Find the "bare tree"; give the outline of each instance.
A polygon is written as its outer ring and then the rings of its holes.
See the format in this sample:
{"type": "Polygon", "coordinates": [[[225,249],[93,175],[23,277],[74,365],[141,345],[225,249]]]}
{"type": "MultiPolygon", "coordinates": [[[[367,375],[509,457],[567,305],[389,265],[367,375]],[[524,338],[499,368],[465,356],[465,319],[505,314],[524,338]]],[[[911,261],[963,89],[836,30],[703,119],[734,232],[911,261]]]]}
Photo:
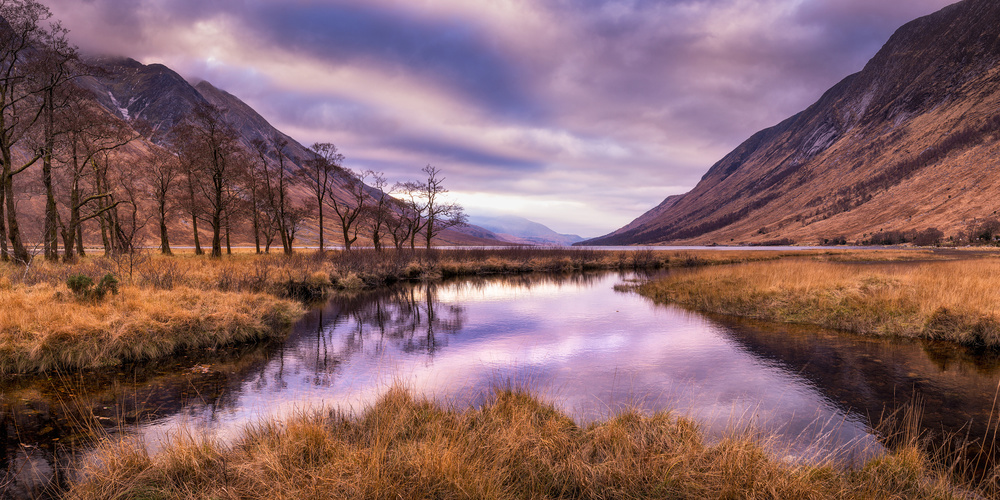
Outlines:
{"type": "Polygon", "coordinates": [[[310,148],[316,153],[315,157],[306,161],[305,168],[300,171],[300,176],[304,179],[307,186],[311,188],[316,199],[318,214],[318,241],[320,254],[325,251],[324,225],[324,201],[330,191],[334,188],[332,184],[341,169],[344,156],[338,152],[337,147],[331,143],[316,143],[310,148]]]}
{"type": "Polygon", "coordinates": [[[383,241],[382,237],[383,231],[388,230],[391,223],[392,210],[395,205],[394,199],[388,191],[388,184],[384,174],[380,172],[368,171],[369,184],[372,189],[371,202],[367,212],[369,225],[371,232],[371,237],[373,246],[377,252],[383,250],[383,241]]]}
{"type": "Polygon", "coordinates": [[[468,220],[460,204],[443,200],[443,196],[449,192],[443,185],[444,177],[439,178],[440,170],[430,164],[421,170],[427,175],[427,180],[421,185],[422,189],[419,194],[424,206],[424,219],[423,230],[427,249],[431,249],[432,238],[447,228],[465,225],[468,220]]]}
{"type": "Polygon", "coordinates": [[[34,0],[0,0],[0,16],[5,21],[0,27],[0,161],[2,165],[0,172],[0,204],[5,212],[5,220],[0,223],[0,236],[4,237],[0,246],[0,257],[8,259],[7,239],[9,239],[14,259],[19,262],[28,262],[30,255],[24,244],[18,222],[14,180],[15,176],[25,171],[45,155],[44,148],[39,148],[27,154],[21,162],[14,152],[15,146],[24,139],[41,117],[44,110],[39,97],[40,89],[37,82],[32,77],[32,59],[38,55],[37,47],[46,45],[45,40],[62,38],[65,32],[59,28],[47,28],[41,25],[52,17],[48,8],[34,0]]]}
{"type": "Polygon", "coordinates": [[[244,180],[249,197],[248,201],[256,253],[261,254],[261,237],[265,236],[266,244],[265,251],[269,253],[270,245],[276,233],[274,229],[274,219],[270,214],[272,204],[269,199],[270,191],[267,181],[268,177],[267,151],[269,146],[261,139],[254,139],[251,143],[253,158],[246,158],[246,174],[244,180]]]}
{"type": "Polygon", "coordinates": [[[283,225],[287,233],[288,242],[293,242],[297,233],[305,221],[314,210],[314,208],[307,205],[298,205],[290,204],[285,211],[285,218],[283,225]]]}
{"type": "Polygon", "coordinates": [[[106,193],[95,200],[97,205],[99,215],[97,219],[100,224],[100,230],[105,256],[112,256],[119,253],[118,241],[115,237],[118,222],[117,209],[120,202],[115,201],[109,176],[111,162],[106,152],[101,151],[90,162],[95,192],[106,193]]]}
{"type": "Polygon", "coordinates": [[[72,64],[78,57],[75,47],[71,46],[66,39],[66,30],[56,23],[39,38],[34,51],[36,56],[30,69],[41,95],[42,115],[42,181],[46,198],[42,238],[45,260],[58,261],[58,217],[52,171],[57,139],[65,134],[66,130],[58,125],[62,122],[58,115],[71,109],[72,103],[79,93],[70,82],[76,77],[72,64]]]}
{"type": "Polygon", "coordinates": [[[187,132],[184,126],[177,130],[174,138],[183,178],[184,190],[181,201],[190,219],[195,255],[203,255],[204,251],[201,245],[198,224],[204,204],[199,196],[199,190],[198,186],[201,181],[202,171],[202,166],[198,156],[198,152],[196,148],[185,147],[186,143],[184,136],[187,132]]]}
{"type": "Polygon", "coordinates": [[[338,178],[339,190],[329,190],[327,199],[332,207],[340,223],[345,250],[350,251],[352,246],[356,241],[361,227],[361,216],[365,211],[367,195],[367,187],[364,182],[369,172],[367,171],[357,174],[347,167],[341,167],[338,178]]]}
{"type": "Polygon", "coordinates": [[[398,208],[394,213],[390,213],[386,221],[386,226],[393,241],[394,247],[398,250],[402,249],[410,240],[412,226],[411,221],[416,215],[409,210],[405,203],[399,202],[398,208]]]}
{"type": "Polygon", "coordinates": [[[393,190],[394,194],[400,202],[402,207],[397,214],[396,228],[393,232],[394,241],[399,236],[408,241],[411,251],[415,248],[416,237],[426,224],[425,214],[426,203],[422,197],[423,186],[420,182],[408,181],[396,184],[393,190]]]}
{"type": "Polygon", "coordinates": [[[83,225],[86,221],[101,217],[117,206],[111,201],[112,193],[104,187],[97,176],[97,161],[100,156],[123,146],[135,139],[136,135],[121,121],[98,109],[85,98],[81,97],[71,104],[72,112],[65,115],[62,126],[66,132],[66,142],[61,153],[63,166],[62,180],[66,194],[67,217],[57,216],[64,243],[64,260],[71,261],[83,254],[83,225]]]}
{"type": "MultiPolygon", "coordinates": [[[[290,256],[293,252],[294,229],[288,225],[299,215],[291,213],[289,190],[292,183],[292,179],[286,167],[287,158],[286,149],[289,141],[281,135],[275,134],[269,141],[257,140],[252,141],[252,146],[257,156],[258,163],[257,167],[263,182],[261,186],[266,207],[268,218],[273,227],[261,229],[280,235],[284,253],[290,256]]],[[[270,238],[266,246],[266,252],[270,250],[270,238]]]]}
{"type": "Polygon", "coordinates": [[[189,178],[189,189],[193,192],[196,188],[210,210],[208,221],[212,229],[212,247],[211,256],[217,258],[222,257],[222,233],[224,226],[224,215],[232,200],[229,184],[234,182],[233,175],[236,170],[234,159],[238,146],[235,131],[223,120],[222,111],[210,105],[204,105],[196,108],[189,118],[189,122],[182,127],[180,133],[181,143],[189,162],[192,160],[201,167],[191,172],[201,172],[201,181],[196,183],[189,178]]]}
{"type": "Polygon", "coordinates": [[[276,134],[271,138],[271,145],[278,163],[273,176],[273,199],[275,203],[274,209],[277,217],[277,227],[282,243],[284,253],[290,256],[293,252],[293,243],[297,225],[293,224],[300,216],[289,205],[289,189],[291,182],[286,166],[287,156],[285,151],[289,141],[283,137],[276,134]]]}
{"type": "Polygon", "coordinates": [[[147,170],[149,192],[156,207],[156,214],[158,221],[160,240],[160,252],[165,255],[172,255],[169,241],[168,226],[168,221],[177,209],[177,198],[175,191],[181,179],[182,168],[179,158],[164,150],[156,149],[145,163],[147,170]]]}
{"type": "Polygon", "coordinates": [[[110,200],[118,206],[107,213],[113,214],[110,230],[113,241],[113,252],[117,255],[134,255],[139,249],[137,245],[146,225],[155,215],[149,212],[140,213],[142,203],[147,194],[146,177],[142,171],[144,166],[142,162],[132,162],[116,161],[112,163],[112,156],[108,153],[104,153],[104,161],[112,164],[115,168],[108,173],[106,178],[112,195],[110,200]]]}

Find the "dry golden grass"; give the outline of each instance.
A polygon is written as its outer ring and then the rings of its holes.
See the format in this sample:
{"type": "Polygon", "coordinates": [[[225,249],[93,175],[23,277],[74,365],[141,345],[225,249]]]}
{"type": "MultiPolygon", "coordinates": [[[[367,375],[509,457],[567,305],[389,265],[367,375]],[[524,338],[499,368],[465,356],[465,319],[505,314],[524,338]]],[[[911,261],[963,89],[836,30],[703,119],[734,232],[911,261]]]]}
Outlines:
{"type": "Polygon", "coordinates": [[[302,313],[302,307],[278,298],[318,299],[336,289],[374,288],[405,279],[441,279],[455,276],[593,270],[653,269],[737,262],[778,257],[772,253],[750,252],[612,252],[574,249],[506,248],[417,251],[390,251],[357,250],[349,252],[303,253],[291,256],[239,254],[220,259],[184,254],[173,257],[145,254],[107,258],[85,258],[74,264],[50,263],[38,259],[27,267],[0,263],[0,373],[39,371],[55,368],[88,368],[168,356],[184,349],[246,342],[281,335],[273,327],[288,324],[302,313]],[[66,288],[67,278],[82,274],[96,281],[110,272],[124,285],[123,295],[98,301],[77,301],[66,288]]]}
{"type": "Polygon", "coordinates": [[[707,265],[773,259],[785,254],[755,251],[611,251],[563,248],[533,248],[512,247],[496,249],[415,250],[376,252],[370,249],[358,249],[348,252],[341,251],[298,253],[293,256],[240,253],[220,259],[213,259],[188,253],[170,257],[146,254],[125,263],[120,259],[86,258],[75,264],[48,263],[37,259],[27,271],[18,266],[0,264],[0,280],[31,285],[39,283],[61,284],[72,274],[84,274],[95,278],[110,272],[126,283],[145,288],[170,289],[181,286],[205,290],[260,292],[278,295],[314,296],[333,288],[372,288],[407,279],[439,279],[448,277],[539,272],[568,272],[586,270],[642,270],[707,265]]]}
{"type": "Polygon", "coordinates": [[[0,373],[40,371],[56,368],[83,369],[164,357],[186,349],[215,347],[284,335],[284,328],[305,311],[298,303],[264,294],[230,293],[183,288],[168,291],[129,287],[100,301],[79,300],[65,286],[40,285],[11,287],[0,290],[0,373]]]}
{"type": "Polygon", "coordinates": [[[66,493],[66,498],[82,500],[140,498],[153,499],[236,498],[296,499],[353,498],[392,499],[400,498],[481,499],[542,498],[602,499],[607,498],[771,498],[775,499],[842,498],[959,498],[957,491],[912,443],[853,469],[832,464],[792,464],[773,459],[753,437],[736,433],[709,446],[695,423],[663,412],[648,417],[632,411],[583,428],[548,405],[520,392],[498,391],[493,401],[478,409],[446,410],[394,388],[373,407],[356,417],[320,412],[302,414],[284,422],[269,421],[248,429],[242,439],[230,447],[189,437],[179,437],[152,457],[139,445],[120,442],[105,444],[80,481],[66,493]]]}
{"type": "Polygon", "coordinates": [[[1000,347],[1000,290],[994,278],[1000,271],[1000,261],[992,258],[977,258],[952,261],[920,262],[897,264],[870,264],[822,261],[814,259],[793,259],[700,269],[692,272],[672,275],[640,287],[639,292],[658,301],[675,303],[695,310],[793,323],[811,324],[864,334],[942,339],[974,346],[1000,347]]]}

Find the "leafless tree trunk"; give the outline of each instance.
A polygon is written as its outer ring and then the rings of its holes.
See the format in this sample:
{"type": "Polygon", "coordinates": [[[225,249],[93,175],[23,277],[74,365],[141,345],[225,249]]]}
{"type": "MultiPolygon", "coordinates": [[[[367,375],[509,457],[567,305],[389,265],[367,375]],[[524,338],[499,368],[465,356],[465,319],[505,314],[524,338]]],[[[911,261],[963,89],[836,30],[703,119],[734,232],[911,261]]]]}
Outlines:
{"type": "Polygon", "coordinates": [[[324,200],[332,188],[331,184],[341,167],[344,157],[332,143],[316,143],[310,148],[316,153],[316,157],[306,161],[306,167],[300,171],[303,179],[312,190],[316,200],[318,212],[318,240],[320,253],[325,252],[324,223],[324,200]]]}
{"type": "Polygon", "coordinates": [[[66,140],[64,146],[66,150],[62,154],[69,157],[62,159],[63,188],[68,198],[64,202],[69,217],[60,217],[64,247],[64,260],[70,261],[84,254],[83,243],[83,223],[91,219],[105,217],[106,211],[116,208],[110,201],[110,192],[104,188],[97,158],[129,143],[136,137],[125,124],[98,108],[81,92],[72,92],[67,105],[69,110],[61,116],[60,125],[66,140]],[[88,216],[82,210],[97,205],[88,216]],[[92,172],[91,181],[87,184],[87,172],[92,172]]]}
{"type": "Polygon", "coordinates": [[[375,250],[379,252],[383,250],[382,235],[383,230],[387,228],[393,205],[393,199],[390,194],[386,191],[388,185],[384,175],[380,172],[369,171],[370,186],[375,190],[372,199],[369,211],[369,219],[372,243],[375,250]]]}
{"type": "Polygon", "coordinates": [[[179,179],[181,170],[179,159],[164,150],[154,151],[154,157],[149,160],[147,166],[151,193],[156,205],[160,239],[160,252],[165,255],[172,255],[169,241],[168,220],[174,211],[174,195],[175,185],[179,179]]]}
{"type": "Polygon", "coordinates": [[[364,181],[368,171],[362,172],[360,175],[345,167],[341,167],[339,173],[339,183],[343,191],[342,200],[334,189],[327,192],[327,198],[340,222],[345,250],[350,251],[352,246],[357,240],[361,224],[360,218],[366,209],[367,192],[364,181]]]}
{"type": "Polygon", "coordinates": [[[68,110],[76,94],[71,88],[71,82],[75,75],[71,68],[71,62],[77,59],[76,50],[65,40],[67,31],[57,24],[50,29],[36,48],[37,57],[31,69],[39,83],[43,109],[42,181],[46,197],[43,232],[43,252],[46,260],[57,261],[59,257],[58,250],[58,213],[52,172],[57,138],[66,133],[65,127],[59,126],[64,122],[56,116],[68,110]]]}
{"type": "Polygon", "coordinates": [[[433,237],[445,229],[466,224],[467,218],[461,206],[456,203],[446,202],[441,198],[449,192],[443,185],[444,178],[439,178],[440,170],[430,164],[421,170],[427,175],[427,180],[422,185],[422,192],[420,196],[424,200],[425,214],[424,236],[427,250],[431,248],[433,237]]]}
{"type": "Polygon", "coordinates": [[[17,215],[17,201],[14,181],[16,176],[35,164],[44,154],[40,149],[29,154],[25,161],[18,161],[14,149],[41,117],[44,107],[40,103],[38,83],[32,79],[30,68],[33,59],[37,54],[36,48],[50,38],[63,36],[60,29],[46,29],[42,24],[51,17],[48,8],[34,0],[21,1],[0,3],[0,15],[7,23],[0,32],[0,163],[0,184],[6,219],[6,236],[10,242],[14,260],[23,263],[30,261],[29,253],[23,241],[17,215]]]}
{"type": "MultiPolygon", "coordinates": [[[[195,179],[189,176],[188,185],[192,208],[197,206],[196,199],[205,199],[210,210],[208,221],[212,229],[212,245],[211,256],[219,259],[222,255],[223,216],[233,201],[227,196],[230,191],[230,184],[236,182],[232,175],[236,171],[234,159],[238,149],[235,131],[223,120],[222,111],[210,105],[197,107],[189,118],[189,122],[178,129],[177,138],[186,160],[192,166],[190,173],[202,173],[202,179],[195,179]],[[196,197],[196,189],[201,197],[196,197]],[[194,169],[196,163],[200,168],[194,169]]],[[[192,210],[192,225],[197,219],[195,210],[192,210]]],[[[201,248],[196,234],[196,247],[201,248]]]]}

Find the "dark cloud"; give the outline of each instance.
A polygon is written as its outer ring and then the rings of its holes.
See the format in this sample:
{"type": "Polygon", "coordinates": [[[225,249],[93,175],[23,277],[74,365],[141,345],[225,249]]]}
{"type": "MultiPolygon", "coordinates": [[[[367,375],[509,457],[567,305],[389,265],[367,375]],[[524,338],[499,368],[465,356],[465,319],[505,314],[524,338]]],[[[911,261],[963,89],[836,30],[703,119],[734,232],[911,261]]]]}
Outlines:
{"type": "Polygon", "coordinates": [[[275,44],[324,60],[335,62],[360,62],[387,67],[394,72],[417,75],[459,94],[501,118],[507,116],[517,119],[540,117],[542,108],[532,97],[523,74],[515,61],[509,60],[499,47],[495,46],[480,27],[466,19],[454,18],[428,19],[401,12],[387,11],[372,5],[304,5],[283,3],[264,5],[245,16],[245,23],[256,34],[275,44]]]}

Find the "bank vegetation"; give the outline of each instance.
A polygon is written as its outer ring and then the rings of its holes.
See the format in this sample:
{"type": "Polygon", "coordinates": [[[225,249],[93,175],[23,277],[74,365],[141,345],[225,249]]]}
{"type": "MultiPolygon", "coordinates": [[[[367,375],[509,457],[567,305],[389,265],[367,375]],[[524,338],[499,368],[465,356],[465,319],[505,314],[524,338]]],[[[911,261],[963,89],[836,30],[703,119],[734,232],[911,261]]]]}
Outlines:
{"type": "Polygon", "coordinates": [[[498,390],[492,400],[479,408],[447,409],[415,398],[404,390],[392,389],[371,408],[356,416],[326,411],[304,412],[283,422],[270,420],[250,427],[238,441],[230,445],[182,435],[152,456],[141,443],[108,442],[65,497],[73,499],[290,498],[457,498],[498,499],[521,498],[691,498],[939,498],[963,498],[934,460],[927,458],[913,439],[864,463],[851,466],[824,459],[817,463],[795,463],[775,459],[760,438],[744,431],[708,441],[693,421],[664,412],[649,416],[628,411],[582,428],[562,412],[520,391],[498,390]]]}
{"type": "Polygon", "coordinates": [[[87,369],[162,358],[197,349],[215,349],[234,344],[282,339],[289,325],[305,312],[305,303],[338,291],[384,287],[403,280],[441,280],[454,277],[541,272],[570,272],[608,270],[648,270],[735,262],[774,257],[759,252],[703,253],[638,251],[618,252],[571,249],[496,248],[482,249],[378,251],[362,249],[330,252],[299,252],[291,256],[242,254],[216,259],[190,254],[167,256],[144,253],[123,254],[113,257],[87,257],[68,264],[35,259],[27,265],[0,263],[0,375],[58,369],[87,369]]]}
{"type": "Polygon", "coordinates": [[[993,279],[1000,271],[1000,259],[974,255],[949,261],[885,262],[840,261],[812,258],[785,259],[772,262],[756,262],[716,268],[708,267],[685,273],[676,273],[641,286],[638,292],[657,301],[671,303],[699,311],[755,318],[780,322],[808,324],[868,335],[909,337],[944,340],[975,347],[1000,348],[1000,290],[993,279]]]}

